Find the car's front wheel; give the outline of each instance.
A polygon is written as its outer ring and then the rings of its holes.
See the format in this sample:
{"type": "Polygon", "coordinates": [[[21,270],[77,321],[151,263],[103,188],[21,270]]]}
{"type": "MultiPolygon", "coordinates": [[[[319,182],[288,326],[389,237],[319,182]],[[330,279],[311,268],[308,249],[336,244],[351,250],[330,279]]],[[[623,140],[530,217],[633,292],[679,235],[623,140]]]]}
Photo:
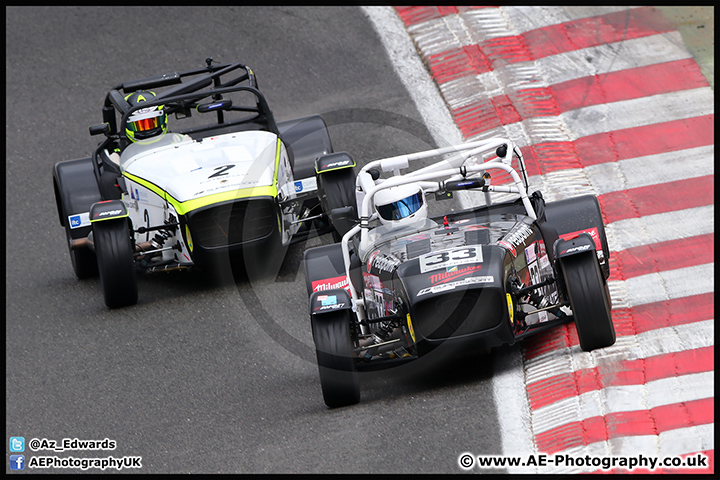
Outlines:
{"type": "Polygon", "coordinates": [[[317,359],[324,401],[328,407],[333,408],[359,403],[360,393],[359,380],[352,355],[353,343],[350,328],[350,311],[344,310],[311,316],[311,320],[313,336],[315,342],[317,359]]]}
{"type": "Polygon", "coordinates": [[[594,251],[575,255],[560,259],[570,300],[581,348],[585,351],[589,351],[610,346],[615,343],[616,337],[611,315],[611,305],[608,291],[597,261],[594,251]]]}
{"type": "Polygon", "coordinates": [[[127,219],[110,220],[93,223],[93,238],[99,273],[103,291],[105,303],[109,308],[116,308],[136,304],[138,297],[137,285],[130,232],[127,219]]]}

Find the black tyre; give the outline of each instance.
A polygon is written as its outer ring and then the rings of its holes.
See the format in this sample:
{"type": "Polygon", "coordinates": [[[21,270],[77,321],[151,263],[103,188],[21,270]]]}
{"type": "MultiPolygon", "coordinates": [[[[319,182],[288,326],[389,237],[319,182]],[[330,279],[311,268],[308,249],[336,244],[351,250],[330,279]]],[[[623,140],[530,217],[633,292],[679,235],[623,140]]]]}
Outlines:
{"type": "Polygon", "coordinates": [[[351,405],[359,402],[360,394],[359,380],[352,355],[353,342],[350,331],[350,311],[339,311],[311,317],[313,337],[315,342],[317,359],[324,402],[328,407],[332,408],[351,405]]]}
{"type": "Polygon", "coordinates": [[[127,219],[120,219],[97,222],[93,224],[93,237],[99,273],[103,291],[105,303],[109,308],[116,308],[136,304],[138,297],[137,285],[130,232],[127,219]]]}
{"type": "Polygon", "coordinates": [[[597,260],[594,251],[560,259],[570,300],[581,348],[585,351],[589,351],[610,346],[615,343],[616,337],[611,315],[611,305],[608,291],[597,260]]]}
{"type": "Polygon", "coordinates": [[[333,209],[345,207],[354,207],[354,213],[352,218],[342,219],[331,219],[333,227],[333,234],[335,241],[339,241],[345,233],[355,225],[358,212],[355,194],[355,181],[356,177],[352,168],[348,168],[339,170],[326,172],[319,174],[319,188],[322,192],[321,203],[324,212],[329,215],[333,209]]]}

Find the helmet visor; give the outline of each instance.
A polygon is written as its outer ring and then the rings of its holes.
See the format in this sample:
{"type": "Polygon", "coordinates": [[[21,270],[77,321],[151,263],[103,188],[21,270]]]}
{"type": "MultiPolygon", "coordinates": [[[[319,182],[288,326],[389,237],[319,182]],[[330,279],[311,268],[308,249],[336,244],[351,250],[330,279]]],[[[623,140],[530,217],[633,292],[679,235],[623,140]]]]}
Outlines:
{"type": "Polygon", "coordinates": [[[154,129],[164,124],[164,112],[161,106],[153,106],[148,108],[144,108],[136,111],[128,118],[127,125],[128,130],[135,132],[146,132],[154,129]]]}
{"type": "Polygon", "coordinates": [[[145,132],[157,128],[159,125],[159,117],[152,118],[147,118],[138,120],[133,122],[129,122],[128,125],[129,129],[134,132],[145,132]]]}
{"type": "Polygon", "coordinates": [[[384,220],[399,220],[410,216],[422,207],[423,203],[422,192],[418,192],[401,200],[384,205],[379,205],[376,207],[379,214],[384,220]]]}

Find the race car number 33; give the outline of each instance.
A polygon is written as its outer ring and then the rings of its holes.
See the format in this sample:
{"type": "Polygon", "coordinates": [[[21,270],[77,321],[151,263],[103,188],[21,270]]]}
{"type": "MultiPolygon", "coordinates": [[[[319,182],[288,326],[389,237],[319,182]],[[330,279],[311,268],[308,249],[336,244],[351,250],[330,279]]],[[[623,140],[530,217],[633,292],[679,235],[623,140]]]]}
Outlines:
{"type": "Polygon", "coordinates": [[[458,248],[427,254],[419,257],[420,267],[420,272],[424,273],[429,271],[471,263],[482,263],[483,261],[481,246],[466,246],[458,248]]]}

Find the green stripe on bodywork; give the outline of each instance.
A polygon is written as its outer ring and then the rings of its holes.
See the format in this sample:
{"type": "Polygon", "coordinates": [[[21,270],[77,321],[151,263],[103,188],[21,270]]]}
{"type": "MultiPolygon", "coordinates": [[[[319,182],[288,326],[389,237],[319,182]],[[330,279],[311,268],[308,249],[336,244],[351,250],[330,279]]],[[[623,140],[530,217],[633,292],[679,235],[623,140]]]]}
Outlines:
{"type": "Polygon", "coordinates": [[[210,205],[236,199],[264,196],[278,197],[277,185],[281,146],[279,137],[277,141],[275,164],[274,181],[272,186],[264,186],[244,188],[228,192],[224,192],[213,194],[182,202],[174,198],[168,193],[158,186],[151,182],[126,172],[123,172],[123,176],[147,188],[155,193],[173,206],[179,215],[184,215],[193,210],[210,205]]]}
{"type": "Polygon", "coordinates": [[[103,221],[119,219],[120,218],[125,218],[129,216],[129,213],[126,212],[124,215],[111,216],[111,217],[95,219],[91,219],[89,223],[94,223],[103,221]]]}
{"type": "Polygon", "coordinates": [[[340,166],[342,167],[337,167],[330,169],[323,170],[319,172],[318,173],[317,168],[315,170],[317,174],[321,174],[329,172],[341,170],[354,167],[357,165],[353,164],[352,165],[340,166]]]}

